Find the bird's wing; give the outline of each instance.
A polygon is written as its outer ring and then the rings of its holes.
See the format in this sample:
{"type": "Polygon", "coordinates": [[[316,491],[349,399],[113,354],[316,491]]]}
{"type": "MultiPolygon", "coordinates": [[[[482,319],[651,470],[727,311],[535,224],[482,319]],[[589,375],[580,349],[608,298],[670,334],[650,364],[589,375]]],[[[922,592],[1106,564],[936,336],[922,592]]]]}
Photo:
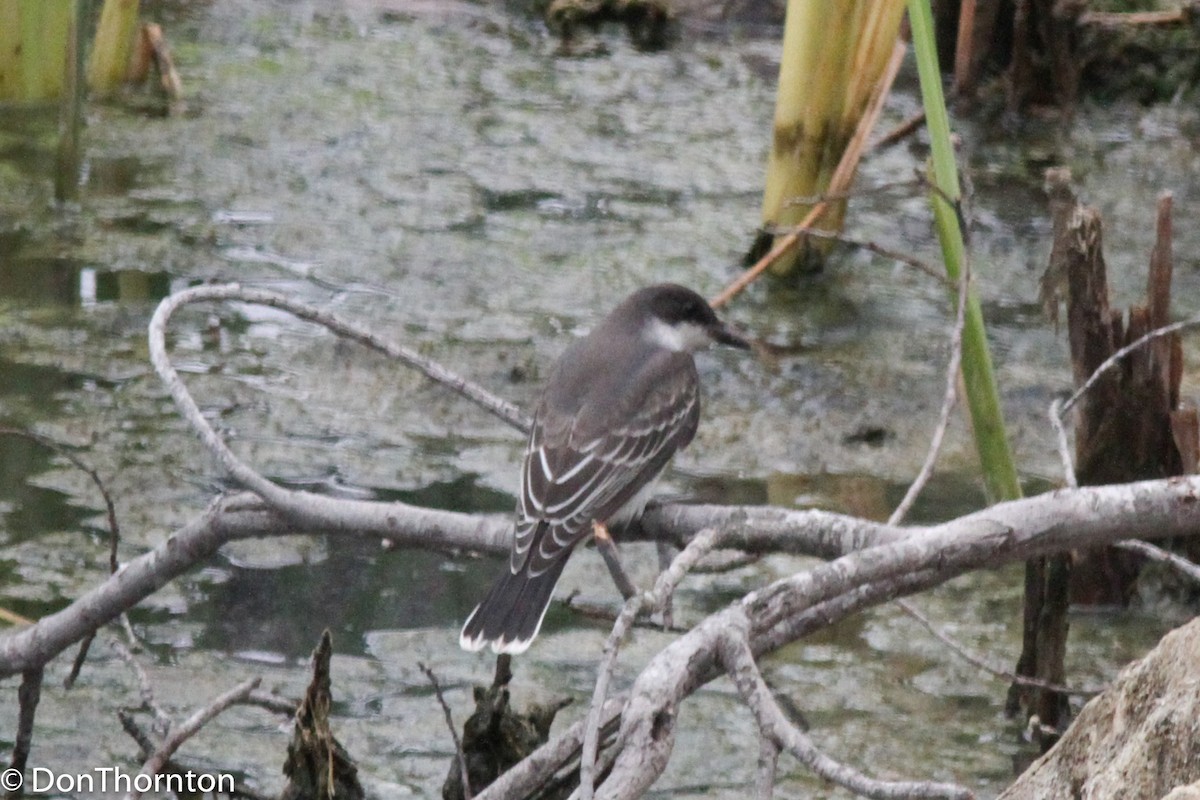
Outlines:
{"type": "Polygon", "coordinates": [[[699,420],[699,394],[697,377],[689,355],[671,354],[670,358],[688,359],[680,368],[666,371],[667,378],[638,387],[636,380],[629,394],[599,408],[585,404],[567,424],[546,423],[538,413],[523,465],[516,529],[510,565],[514,573],[523,568],[535,576],[569,553],[575,544],[588,534],[593,520],[605,521],[660,472],[674,453],[692,439],[699,420]]]}

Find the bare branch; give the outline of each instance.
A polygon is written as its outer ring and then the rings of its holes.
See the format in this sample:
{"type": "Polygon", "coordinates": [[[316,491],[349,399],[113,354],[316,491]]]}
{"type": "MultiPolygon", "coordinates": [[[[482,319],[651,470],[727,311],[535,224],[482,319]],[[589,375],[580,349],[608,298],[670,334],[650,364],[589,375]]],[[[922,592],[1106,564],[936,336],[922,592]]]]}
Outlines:
{"type": "Polygon", "coordinates": [[[580,800],[591,800],[594,791],[595,767],[602,713],[609,685],[620,647],[635,617],[645,609],[655,610],[662,607],[691,568],[719,542],[719,532],[710,528],[702,531],[673,559],[670,566],[659,575],[653,588],[647,592],[633,595],[627,599],[606,641],[584,733],[580,769],[580,800]]]}
{"type": "Polygon", "coordinates": [[[437,699],[441,707],[455,747],[456,757],[459,766],[463,796],[467,800],[472,800],[473,795],[471,790],[468,767],[461,740],[453,720],[451,710],[443,695],[441,687],[433,671],[422,662],[418,662],[418,666],[426,676],[433,688],[437,699]]]}
{"type": "MultiPolygon", "coordinates": [[[[14,740],[9,769],[24,774],[31,748],[36,710],[39,703],[44,673],[41,667],[26,670],[22,677],[22,681],[18,690],[19,714],[16,735],[14,740]]],[[[22,785],[18,784],[17,788],[9,790],[5,798],[18,798],[22,796],[22,785]]]]}
{"type": "Polygon", "coordinates": [[[236,300],[279,308],[396,359],[471,400],[519,430],[528,431],[530,422],[518,408],[431,360],[317,308],[269,291],[249,289],[233,285],[194,287],[169,296],[160,303],[149,325],[149,348],[151,362],[170,393],[180,412],[231,479],[290,517],[320,512],[328,507],[327,498],[309,492],[288,490],[269,480],[241,461],[224,442],[204,417],[167,355],[165,337],[166,325],[174,311],[186,304],[206,300],[236,300]]]}
{"type": "Polygon", "coordinates": [[[153,687],[146,672],[131,650],[123,643],[118,640],[114,639],[110,643],[111,647],[130,668],[136,678],[143,707],[152,712],[154,719],[154,733],[161,737],[165,737],[172,726],[172,719],[157,702],[155,698],[153,687]]]}
{"type": "Polygon", "coordinates": [[[850,554],[754,591],[734,605],[709,617],[657,654],[636,679],[624,714],[613,771],[596,795],[603,798],[632,797],[645,790],[665,767],[673,738],[672,721],[683,698],[722,672],[717,647],[724,632],[744,618],[749,621],[749,647],[757,657],[873,604],[924,589],[969,570],[1076,547],[1085,538],[1091,546],[1131,537],[1162,536],[1143,512],[1160,500],[1158,486],[1174,494],[1161,521],[1189,519],[1188,528],[1200,527],[1200,483],[1191,478],[1159,482],[1151,493],[1147,483],[1061,491],[1023,500],[1001,503],[951,522],[928,528],[899,541],[850,554]],[[1063,512],[1084,511],[1080,502],[1088,504],[1090,520],[1063,524],[1063,512]],[[1114,489],[1124,495],[1123,500],[1111,506],[1114,489]],[[1122,524],[1101,533],[1119,517],[1122,524]]]}
{"type": "Polygon", "coordinates": [[[1009,683],[1015,683],[1070,695],[1089,697],[1099,694],[1104,687],[1073,688],[1028,676],[1023,676],[992,665],[957,642],[937,628],[932,621],[906,600],[897,600],[896,604],[930,633],[949,648],[953,652],[974,666],[995,677],[1009,683]]]}
{"type": "Polygon", "coordinates": [[[1050,420],[1055,433],[1067,483],[1072,489],[1078,485],[1070,452],[1064,424],[1065,417],[1104,374],[1115,367],[1127,356],[1150,342],[1162,337],[1195,327],[1200,326],[1200,313],[1181,321],[1155,329],[1116,351],[1096,368],[1082,386],[1077,389],[1065,402],[1060,399],[1053,400],[1049,409],[1050,420]]]}
{"type": "Polygon", "coordinates": [[[950,798],[962,800],[974,797],[968,789],[954,785],[931,782],[885,781],[870,778],[822,753],[805,733],[791,723],[777,703],[758,670],[748,641],[750,620],[743,614],[730,614],[729,624],[720,635],[717,648],[722,665],[737,689],[740,696],[753,713],[761,731],[824,779],[831,781],[859,795],[880,800],[893,800],[897,798],[950,798]]]}
{"type": "Polygon", "coordinates": [[[760,800],[772,800],[773,796],[778,760],[780,749],[777,743],[764,732],[760,731],[760,750],[758,760],[758,771],[756,781],[756,797],[760,800]]]}
{"type": "MultiPolygon", "coordinates": [[[[1189,537],[1200,533],[1200,478],[1173,479],[1065,490],[998,505],[936,526],[902,528],[822,511],[799,511],[767,507],[691,506],[669,505],[649,509],[643,520],[642,537],[662,537],[680,545],[708,526],[721,531],[722,545],[753,553],[782,552],[829,558],[878,545],[936,538],[955,551],[955,536],[967,542],[984,533],[1021,531],[1020,549],[1001,548],[978,555],[978,566],[994,567],[1015,559],[1076,547],[1101,545],[1129,538],[1189,537]]],[[[228,541],[298,533],[388,538],[402,546],[441,550],[465,549],[505,554],[510,546],[511,522],[506,515],[471,515],[406,505],[328,498],[309,513],[283,516],[247,494],[217,498],[203,514],[60,611],[44,616],[32,625],[0,633],[0,678],[42,665],[97,627],[110,621],[176,577],[203,562],[228,541]]],[[[924,584],[929,587],[952,576],[945,574],[924,584]]]]}
{"type": "MultiPolygon", "coordinates": [[[[152,777],[158,774],[165,766],[170,758],[180,746],[199,731],[205,724],[232,705],[244,701],[259,684],[262,680],[257,677],[246,681],[214,699],[209,705],[198,710],[171,732],[143,764],[139,774],[152,777]]],[[[139,800],[143,793],[135,788],[127,794],[127,800],[139,800]]],[[[138,785],[136,779],[132,785],[138,785]]]]}
{"type": "Polygon", "coordinates": [[[964,258],[958,290],[955,321],[951,338],[951,354],[947,368],[946,383],[942,405],[926,457],[918,474],[889,518],[889,524],[899,524],[907,515],[913,504],[932,475],[957,397],[957,385],[962,354],[962,336],[965,323],[965,314],[971,277],[969,259],[964,258]]]}
{"type": "Polygon", "coordinates": [[[1115,547],[1138,553],[1155,561],[1166,564],[1194,581],[1200,582],[1200,566],[1187,559],[1146,542],[1135,540],[1130,540],[1116,543],[1115,547]]]}

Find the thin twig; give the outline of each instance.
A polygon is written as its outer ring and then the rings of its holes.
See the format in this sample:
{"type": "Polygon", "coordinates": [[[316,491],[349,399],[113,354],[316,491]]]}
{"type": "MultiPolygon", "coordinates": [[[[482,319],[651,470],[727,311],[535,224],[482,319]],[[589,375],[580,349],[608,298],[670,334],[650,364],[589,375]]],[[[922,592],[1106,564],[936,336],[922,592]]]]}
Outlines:
{"type": "Polygon", "coordinates": [[[1120,27],[1162,25],[1180,25],[1186,23],[1189,18],[1189,12],[1184,9],[1132,12],[1115,12],[1085,11],[1079,17],[1076,23],[1080,26],[1095,25],[1093,26],[1115,28],[1120,27]]]}
{"type": "Polygon", "coordinates": [[[120,532],[112,497],[97,472],[72,453],[66,445],[48,437],[28,431],[0,425],[0,435],[10,435],[28,439],[37,443],[69,461],[74,466],[86,474],[98,489],[105,504],[109,531],[109,562],[110,574],[116,572],[119,566],[117,557],[120,532]]]}
{"type": "Polygon", "coordinates": [[[1064,423],[1064,398],[1056,398],[1051,402],[1048,412],[1048,417],[1055,434],[1056,444],[1063,470],[1065,482],[1068,488],[1075,489],[1079,486],[1069,442],[1064,423]]]}
{"type": "Polygon", "coordinates": [[[123,709],[118,709],[117,714],[124,730],[137,744],[143,759],[148,758],[155,750],[157,745],[151,736],[139,726],[131,713],[123,709]]]}
{"type": "MultiPolygon", "coordinates": [[[[969,262],[964,260],[959,286],[955,324],[951,339],[952,351],[947,370],[946,387],[938,421],[924,462],[916,478],[909,487],[904,497],[889,518],[888,525],[898,525],[903,521],[932,474],[957,396],[958,375],[962,352],[962,334],[965,321],[965,309],[971,272],[969,262]]],[[[942,632],[926,617],[906,600],[900,599],[895,602],[904,612],[913,618],[939,640],[970,663],[990,674],[1008,681],[1075,695],[1091,696],[1099,690],[1064,687],[1034,678],[1017,675],[990,665],[942,632]]]]}
{"type": "Polygon", "coordinates": [[[1116,366],[1122,359],[1153,340],[1195,327],[1200,326],[1200,313],[1183,320],[1152,330],[1131,343],[1119,349],[1098,366],[1081,387],[1074,392],[1066,401],[1055,399],[1051,404],[1048,412],[1051,424],[1055,432],[1067,482],[1071,488],[1076,488],[1078,484],[1075,475],[1073,460],[1070,455],[1064,423],[1065,417],[1104,374],[1116,366]]]}
{"type": "Polygon", "coordinates": [[[422,662],[418,662],[418,666],[426,676],[433,688],[437,699],[441,707],[454,744],[457,762],[459,766],[464,799],[469,800],[473,797],[471,789],[467,762],[463,746],[453,719],[451,710],[444,696],[440,685],[433,671],[422,662]]]}
{"type": "Polygon", "coordinates": [[[1018,675],[1007,670],[993,666],[938,629],[936,625],[907,600],[899,599],[894,602],[911,617],[953,652],[977,668],[1003,681],[1074,696],[1089,697],[1099,694],[1106,687],[1087,687],[1083,688],[1066,686],[1032,677],[1018,675]]]}
{"type": "MultiPolygon", "coordinates": [[[[115,574],[118,568],[118,549],[120,538],[120,530],[112,497],[97,472],[72,453],[66,445],[48,437],[28,431],[0,425],[0,435],[9,435],[28,439],[48,449],[67,460],[74,466],[86,474],[99,491],[105,504],[109,533],[109,564],[110,574],[115,574]]],[[[94,631],[82,639],[71,669],[63,683],[64,689],[70,689],[78,677],[95,635],[94,631]]]]}
{"type": "Polygon", "coordinates": [[[97,633],[94,629],[86,635],[81,641],[67,676],[63,679],[63,686],[64,690],[70,690],[78,678],[97,633]]]}
{"type": "Polygon", "coordinates": [[[620,647],[633,621],[642,610],[648,608],[654,610],[660,608],[697,561],[713,549],[719,540],[721,534],[715,529],[709,528],[699,532],[673,560],[670,566],[660,574],[651,590],[634,595],[627,599],[606,641],[584,733],[580,765],[580,800],[591,800],[594,792],[595,771],[602,711],[620,647]]]}
{"type": "Polygon", "coordinates": [[[846,200],[888,193],[903,189],[921,188],[927,182],[918,176],[908,180],[888,182],[868,187],[861,187],[836,191],[829,191],[813,195],[792,197],[786,201],[785,206],[804,205],[814,205],[833,201],[846,200]]]}
{"type": "Polygon", "coordinates": [[[143,708],[152,712],[155,720],[154,725],[154,733],[161,737],[165,737],[172,726],[173,722],[171,718],[157,702],[155,696],[153,688],[148,675],[131,650],[123,643],[116,639],[111,639],[110,646],[129,667],[135,675],[143,708]]]}
{"type": "MultiPolygon", "coordinates": [[[[155,750],[157,745],[151,736],[139,726],[131,713],[123,709],[118,709],[117,715],[124,731],[132,738],[139,748],[140,756],[144,759],[149,757],[155,750]]],[[[229,796],[233,798],[248,798],[252,800],[275,800],[275,796],[262,794],[245,785],[243,781],[235,779],[234,791],[229,796]]],[[[179,773],[196,772],[207,772],[205,767],[190,767],[185,763],[181,764],[173,758],[164,763],[164,769],[179,773]]],[[[260,693],[253,691],[252,695],[260,693]]]]}
{"type": "Polygon", "coordinates": [[[294,716],[300,704],[299,700],[282,696],[269,692],[255,690],[251,693],[240,703],[243,705],[260,707],[268,711],[290,717],[294,716]]]}
{"type": "Polygon", "coordinates": [[[892,146],[913,133],[925,122],[925,111],[921,110],[900,123],[870,146],[870,149],[882,149],[892,146]]]}
{"type": "MultiPolygon", "coordinates": [[[[25,671],[22,675],[22,681],[18,690],[19,712],[16,735],[13,745],[9,769],[14,770],[19,774],[24,774],[31,748],[37,706],[39,702],[44,673],[41,667],[25,671]]],[[[9,789],[6,798],[19,798],[22,794],[22,788],[19,784],[15,789],[9,789]]]]}
{"type": "Polygon", "coordinates": [[[942,283],[949,283],[948,277],[927,262],[893,249],[885,247],[869,240],[865,241],[851,238],[839,233],[806,226],[789,226],[784,227],[765,229],[770,233],[779,235],[795,233],[816,238],[826,239],[871,252],[914,268],[942,283]]]}
{"type": "Polygon", "coordinates": [[[889,518],[889,524],[897,525],[906,517],[915,501],[932,475],[957,397],[957,389],[962,353],[962,341],[971,274],[968,259],[964,257],[959,283],[955,321],[951,339],[951,353],[946,372],[946,384],[938,421],[931,439],[926,457],[918,474],[889,518]]]}
{"type": "Polygon", "coordinates": [[[270,291],[244,288],[236,284],[193,287],[171,295],[161,301],[149,324],[148,337],[151,363],[173,398],[180,413],[191,426],[231,479],[276,507],[287,507],[295,497],[309,494],[286,489],[263,476],[239,459],[210,425],[191,396],[171,361],[166,349],[166,326],[172,314],[186,304],[203,301],[235,300],[281,309],[395,359],[460,394],[520,431],[528,432],[531,423],[519,408],[414,351],[389,341],[365,329],[317,308],[270,291]]]}
{"type": "Polygon", "coordinates": [[[1166,564],[1193,580],[1200,583],[1200,566],[1185,558],[1143,541],[1137,540],[1128,540],[1116,543],[1114,547],[1136,552],[1152,560],[1166,564]]]}
{"type": "MultiPolygon", "coordinates": [[[[658,567],[658,572],[662,572],[669,568],[675,554],[675,550],[669,541],[662,539],[657,539],[655,545],[658,567]]],[[[665,599],[661,609],[661,629],[666,631],[674,627],[673,610],[673,595],[665,599]]]]}
{"type": "MultiPolygon", "coordinates": [[[[578,592],[573,592],[559,602],[569,610],[589,619],[602,620],[613,624],[620,615],[620,611],[624,608],[624,604],[618,607],[609,602],[587,599],[580,596],[578,592]]],[[[641,629],[679,633],[685,633],[688,628],[670,623],[655,621],[639,617],[634,619],[630,626],[641,629]]]]}
{"type": "Polygon", "coordinates": [[[599,522],[593,522],[593,539],[615,585],[625,601],[638,593],[637,588],[623,567],[617,547],[605,525],[599,522]]]}
{"type": "Polygon", "coordinates": [[[951,798],[965,800],[974,796],[968,789],[956,785],[932,782],[884,781],[871,778],[852,768],[835,760],[818,749],[806,733],[790,721],[779,706],[765,682],[754,659],[748,637],[750,626],[749,618],[744,609],[732,616],[722,630],[717,645],[717,653],[723,666],[741,697],[753,714],[761,733],[775,741],[780,748],[788,751],[819,776],[862,796],[887,800],[902,798],[951,798]]]}
{"type": "MultiPolygon", "coordinates": [[[[195,712],[169,734],[144,763],[139,774],[152,777],[160,773],[176,750],[205,725],[219,714],[231,706],[244,701],[261,682],[261,678],[257,677],[246,681],[214,699],[209,705],[195,712]]],[[[127,800],[139,800],[143,793],[136,789],[137,781],[133,782],[134,789],[126,795],[127,800]]]]}

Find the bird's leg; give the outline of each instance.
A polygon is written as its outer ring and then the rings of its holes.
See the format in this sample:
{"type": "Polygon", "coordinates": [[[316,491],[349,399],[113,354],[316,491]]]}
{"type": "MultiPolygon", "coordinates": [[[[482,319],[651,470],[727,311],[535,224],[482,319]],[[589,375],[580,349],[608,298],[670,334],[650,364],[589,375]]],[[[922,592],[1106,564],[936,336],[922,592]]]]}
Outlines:
{"type": "Polygon", "coordinates": [[[599,521],[593,521],[593,537],[614,581],[623,598],[627,600],[638,592],[636,588],[622,567],[617,548],[605,524],[599,521]]]}

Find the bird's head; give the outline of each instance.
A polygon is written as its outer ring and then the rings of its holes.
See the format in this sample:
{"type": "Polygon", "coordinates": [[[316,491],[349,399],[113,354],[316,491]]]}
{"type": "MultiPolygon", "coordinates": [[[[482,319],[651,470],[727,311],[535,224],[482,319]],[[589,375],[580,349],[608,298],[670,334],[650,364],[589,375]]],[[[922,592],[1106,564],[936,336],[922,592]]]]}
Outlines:
{"type": "Polygon", "coordinates": [[[704,298],[691,290],[675,284],[659,284],[642,289],[630,297],[625,303],[643,319],[643,335],[655,344],[673,351],[697,352],[715,343],[746,349],[750,349],[751,343],[745,336],[721,320],[704,298]]]}

